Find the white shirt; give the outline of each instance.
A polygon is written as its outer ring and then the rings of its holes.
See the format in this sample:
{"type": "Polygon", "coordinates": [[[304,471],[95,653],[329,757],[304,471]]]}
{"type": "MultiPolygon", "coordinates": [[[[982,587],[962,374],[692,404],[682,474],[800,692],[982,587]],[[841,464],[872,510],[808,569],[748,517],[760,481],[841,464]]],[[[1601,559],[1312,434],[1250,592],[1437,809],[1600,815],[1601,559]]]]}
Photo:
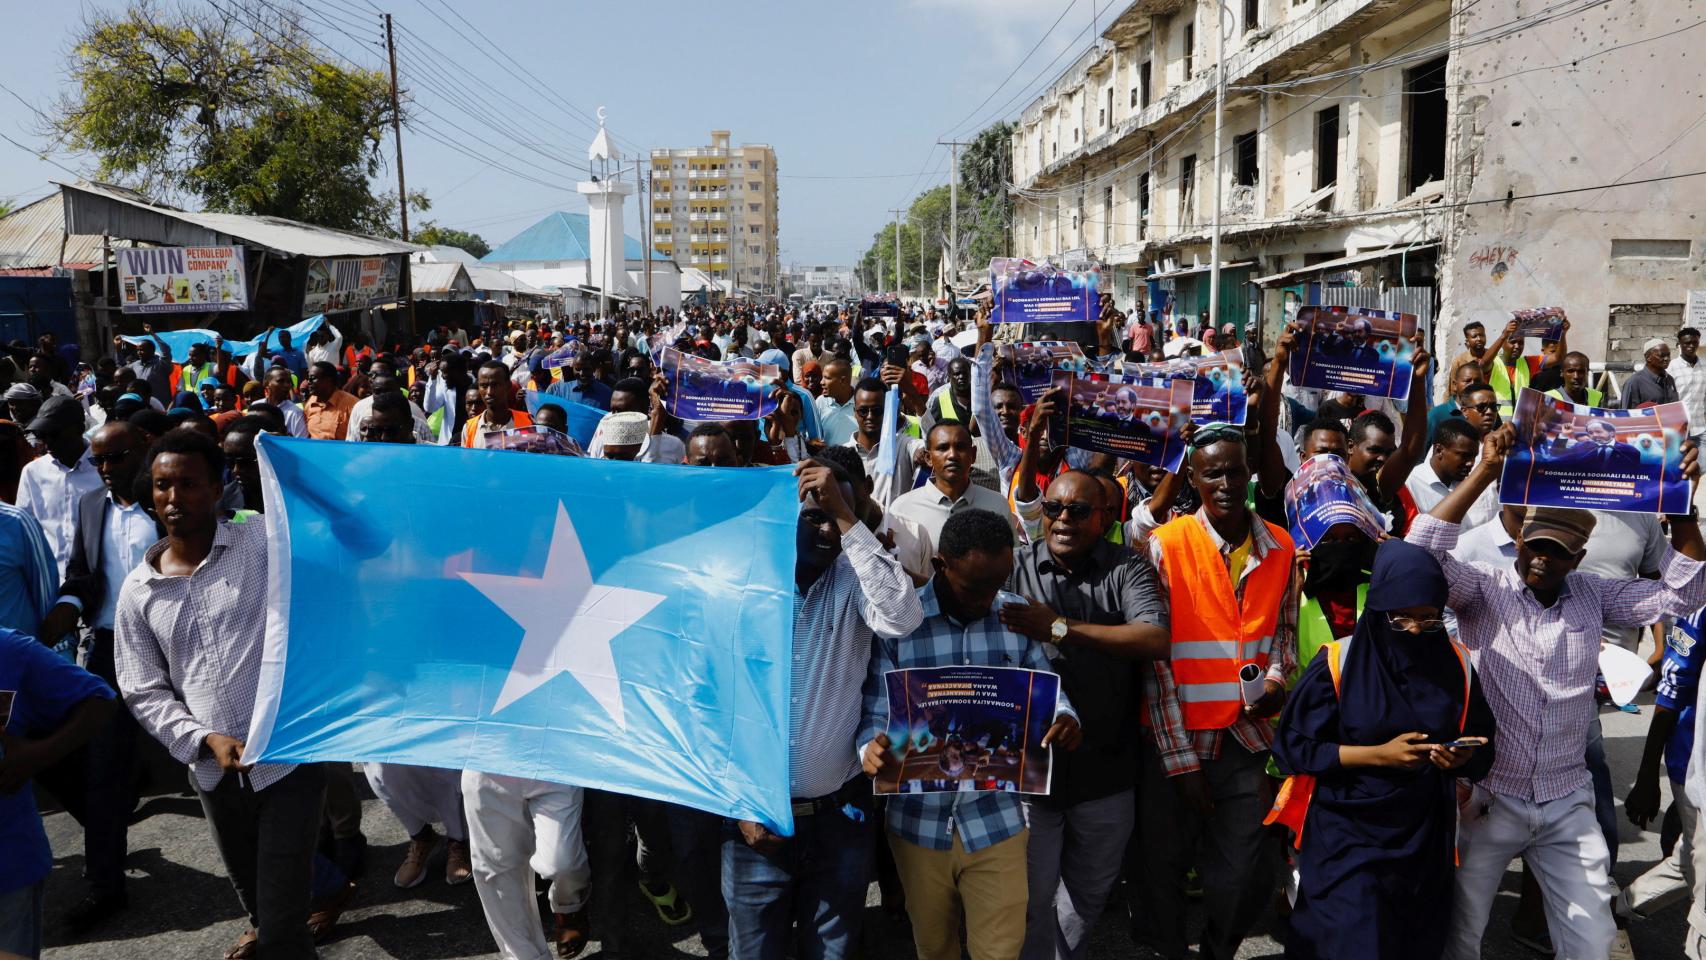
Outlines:
{"type": "MultiPolygon", "coordinates": [[[[1577,570],[1613,580],[1631,580],[1660,572],[1668,543],[1657,515],[1594,510],[1595,524],[1587,542],[1585,555],[1577,570]]],[[[1615,627],[1607,625],[1602,628],[1602,639],[1635,653],[1645,629],[1639,628],[1615,627]]]]}
{"type": "Polygon", "coordinates": [[[292,437],[308,437],[304,413],[294,401],[287,398],[276,405],[282,413],[287,431],[292,437]]]}
{"type": "Polygon", "coordinates": [[[143,562],[147,551],[159,538],[157,525],[138,502],[123,507],[112,500],[109,492],[109,506],[102,535],[101,568],[106,587],[100,608],[91,619],[91,627],[112,630],[121,589],[130,572],[143,562]]]}
{"type": "Polygon", "coordinates": [[[927,534],[931,549],[940,539],[942,528],[953,514],[969,509],[980,509],[990,511],[1014,524],[1014,519],[1005,498],[1000,493],[970,483],[963,495],[956,499],[952,498],[934,481],[898,496],[888,510],[890,515],[910,521],[927,534]]]}
{"type": "MultiPolygon", "coordinates": [[[[374,397],[370,395],[357,401],[351,412],[345,439],[351,441],[361,441],[362,437],[360,432],[362,424],[371,414],[374,397]]],[[[423,434],[429,437],[434,436],[427,422],[426,413],[410,399],[409,405],[415,425],[415,433],[417,437],[423,434]]]]}
{"type": "Polygon", "coordinates": [[[1679,354],[1670,361],[1667,371],[1675,381],[1679,397],[1683,404],[1693,433],[1697,435],[1706,431],[1706,364],[1697,357],[1695,363],[1690,364],[1679,354]]]}
{"type": "MultiPolygon", "coordinates": [[[[1448,483],[1438,477],[1429,456],[1416,466],[1406,480],[1405,486],[1415,503],[1418,513],[1429,513],[1456,488],[1457,483],[1448,483]]],[[[1469,509],[1462,522],[1463,530],[1472,532],[1483,524],[1495,522],[1500,509],[1496,484],[1489,484],[1469,509]]]]}
{"type": "Polygon", "coordinates": [[[57,563],[59,579],[64,580],[75,541],[78,503],[85,494],[104,487],[99,475],[90,459],[87,445],[74,464],[68,467],[50,454],[38,457],[24,466],[19,477],[16,506],[35,517],[42,529],[57,563]]]}
{"type": "Polygon", "coordinates": [[[881,445],[875,445],[868,451],[864,450],[855,439],[850,439],[845,445],[853,448],[861,457],[868,477],[873,483],[872,499],[886,511],[902,495],[913,489],[915,477],[915,455],[923,446],[923,442],[917,438],[901,435],[896,437],[897,450],[895,471],[892,476],[880,475],[875,468],[881,445]]]}

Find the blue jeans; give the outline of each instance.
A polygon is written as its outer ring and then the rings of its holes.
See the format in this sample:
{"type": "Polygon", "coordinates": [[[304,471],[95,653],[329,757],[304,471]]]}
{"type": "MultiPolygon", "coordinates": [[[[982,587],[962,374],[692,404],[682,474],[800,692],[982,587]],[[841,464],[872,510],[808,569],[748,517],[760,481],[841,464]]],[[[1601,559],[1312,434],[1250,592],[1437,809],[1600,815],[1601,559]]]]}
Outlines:
{"type": "Polygon", "coordinates": [[[1586,765],[1593,785],[1595,816],[1605,840],[1609,854],[1608,872],[1616,865],[1619,846],[1618,822],[1613,783],[1604,746],[1602,726],[1597,709],[1589,729],[1585,753],[1586,765]]]}
{"type": "Polygon", "coordinates": [[[44,880],[0,894],[0,954],[9,954],[33,960],[40,955],[42,947],[42,925],[44,880]]]}
{"type": "Polygon", "coordinates": [[[855,950],[871,872],[876,829],[873,815],[867,811],[859,822],[840,811],[831,809],[795,818],[795,832],[775,854],[762,854],[747,845],[734,822],[725,822],[722,850],[722,889],[729,913],[729,956],[737,960],[843,960],[855,950]],[[797,938],[791,933],[797,923],[797,938]]]}

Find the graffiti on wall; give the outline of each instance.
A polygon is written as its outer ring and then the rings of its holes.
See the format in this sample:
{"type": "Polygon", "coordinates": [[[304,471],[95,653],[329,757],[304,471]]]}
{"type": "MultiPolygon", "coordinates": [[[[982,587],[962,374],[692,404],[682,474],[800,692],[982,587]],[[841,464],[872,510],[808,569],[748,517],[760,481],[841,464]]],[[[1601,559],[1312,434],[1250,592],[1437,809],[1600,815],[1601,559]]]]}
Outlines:
{"type": "Polygon", "coordinates": [[[1495,283],[1502,281],[1519,255],[1519,251],[1513,247],[1505,245],[1489,245],[1481,248],[1470,256],[1468,262],[1471,269],[1490,269],[1490,278],[1495,283]]]}

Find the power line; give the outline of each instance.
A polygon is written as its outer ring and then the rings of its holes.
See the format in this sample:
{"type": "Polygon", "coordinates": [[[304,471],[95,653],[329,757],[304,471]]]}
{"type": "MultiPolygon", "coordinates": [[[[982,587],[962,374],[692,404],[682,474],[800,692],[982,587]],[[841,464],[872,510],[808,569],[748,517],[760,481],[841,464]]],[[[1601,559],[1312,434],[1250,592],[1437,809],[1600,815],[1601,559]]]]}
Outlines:
{"type": "Polygon", "coordinates": [[[997,93],[1009,82],[1037,51],[1076,5],[1079,0],[1070,0],[1048,29],[1044,31],[1035,44],[994,89],[960,121],[949,128],[951,132],[957,132],[992,100],[997,93]]]}
{"type": "Polygon", "coordinates": [[[39,160],[50,164],[65,172],[73,177],[81,179],[83,175],[43,153],[29,147],[0,131],[0,138],[20,149],[33,155],[39,160]]]}

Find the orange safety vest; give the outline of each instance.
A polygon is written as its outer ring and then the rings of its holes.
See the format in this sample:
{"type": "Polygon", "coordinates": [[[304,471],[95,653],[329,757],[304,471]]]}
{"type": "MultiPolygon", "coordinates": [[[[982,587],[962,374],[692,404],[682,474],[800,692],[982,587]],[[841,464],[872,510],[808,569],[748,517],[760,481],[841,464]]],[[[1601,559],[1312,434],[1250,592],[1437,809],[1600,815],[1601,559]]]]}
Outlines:
{"type": "MultiPolygon", "coordinates": [[[[467,448],[474,447],[474,442],[481,420],[479,416],[468,418],[462,432],[462,447],[467,448]]],[[[529,427],[533,425],[532,417],[527,411],[511,409],[511,415],[512,419],[511,428],[529,427]]]]}
{"type": "Polygon", "coordinates": [[[1294,544],[1287,533],[1271,523],[1265,525],[1279,547],[1269,550],[1254,571],[1247,573],[1242,603],[1237,598],[1222,554],[1194,514],[1174,519],[1153,532],[1163,548],[1171,603],[1171,665],[1187,730],[1223,730],[1237,721],[1244,705],[1239,682],[1240,668],[1252,662],[1266,672],[1279,614],[1293,570],[1294,544]]]}
{"type": "MultiPolygon", "coordinates": [[[[1264,819],[1264,825],[1281,824],[1291,829],[1294,835],[1294,847],[1300,848],[1307,814],[1318,779],[1310,774],[1293,774],[1286,778],[1277,794],[1271,809],[1264,819]]],[[[1322,646],[1336,698],[1340,695],[1344,649],[1348,641],[1333,641],[1322,646]]],[[[1462,734],[1466,725],[1472,682],[1472,667],[1463,647],[1455,641],[1449,641],[1459,660],[1464,678],[1464,699],[1460,717],[1458,732],[1462,734]]]]}

